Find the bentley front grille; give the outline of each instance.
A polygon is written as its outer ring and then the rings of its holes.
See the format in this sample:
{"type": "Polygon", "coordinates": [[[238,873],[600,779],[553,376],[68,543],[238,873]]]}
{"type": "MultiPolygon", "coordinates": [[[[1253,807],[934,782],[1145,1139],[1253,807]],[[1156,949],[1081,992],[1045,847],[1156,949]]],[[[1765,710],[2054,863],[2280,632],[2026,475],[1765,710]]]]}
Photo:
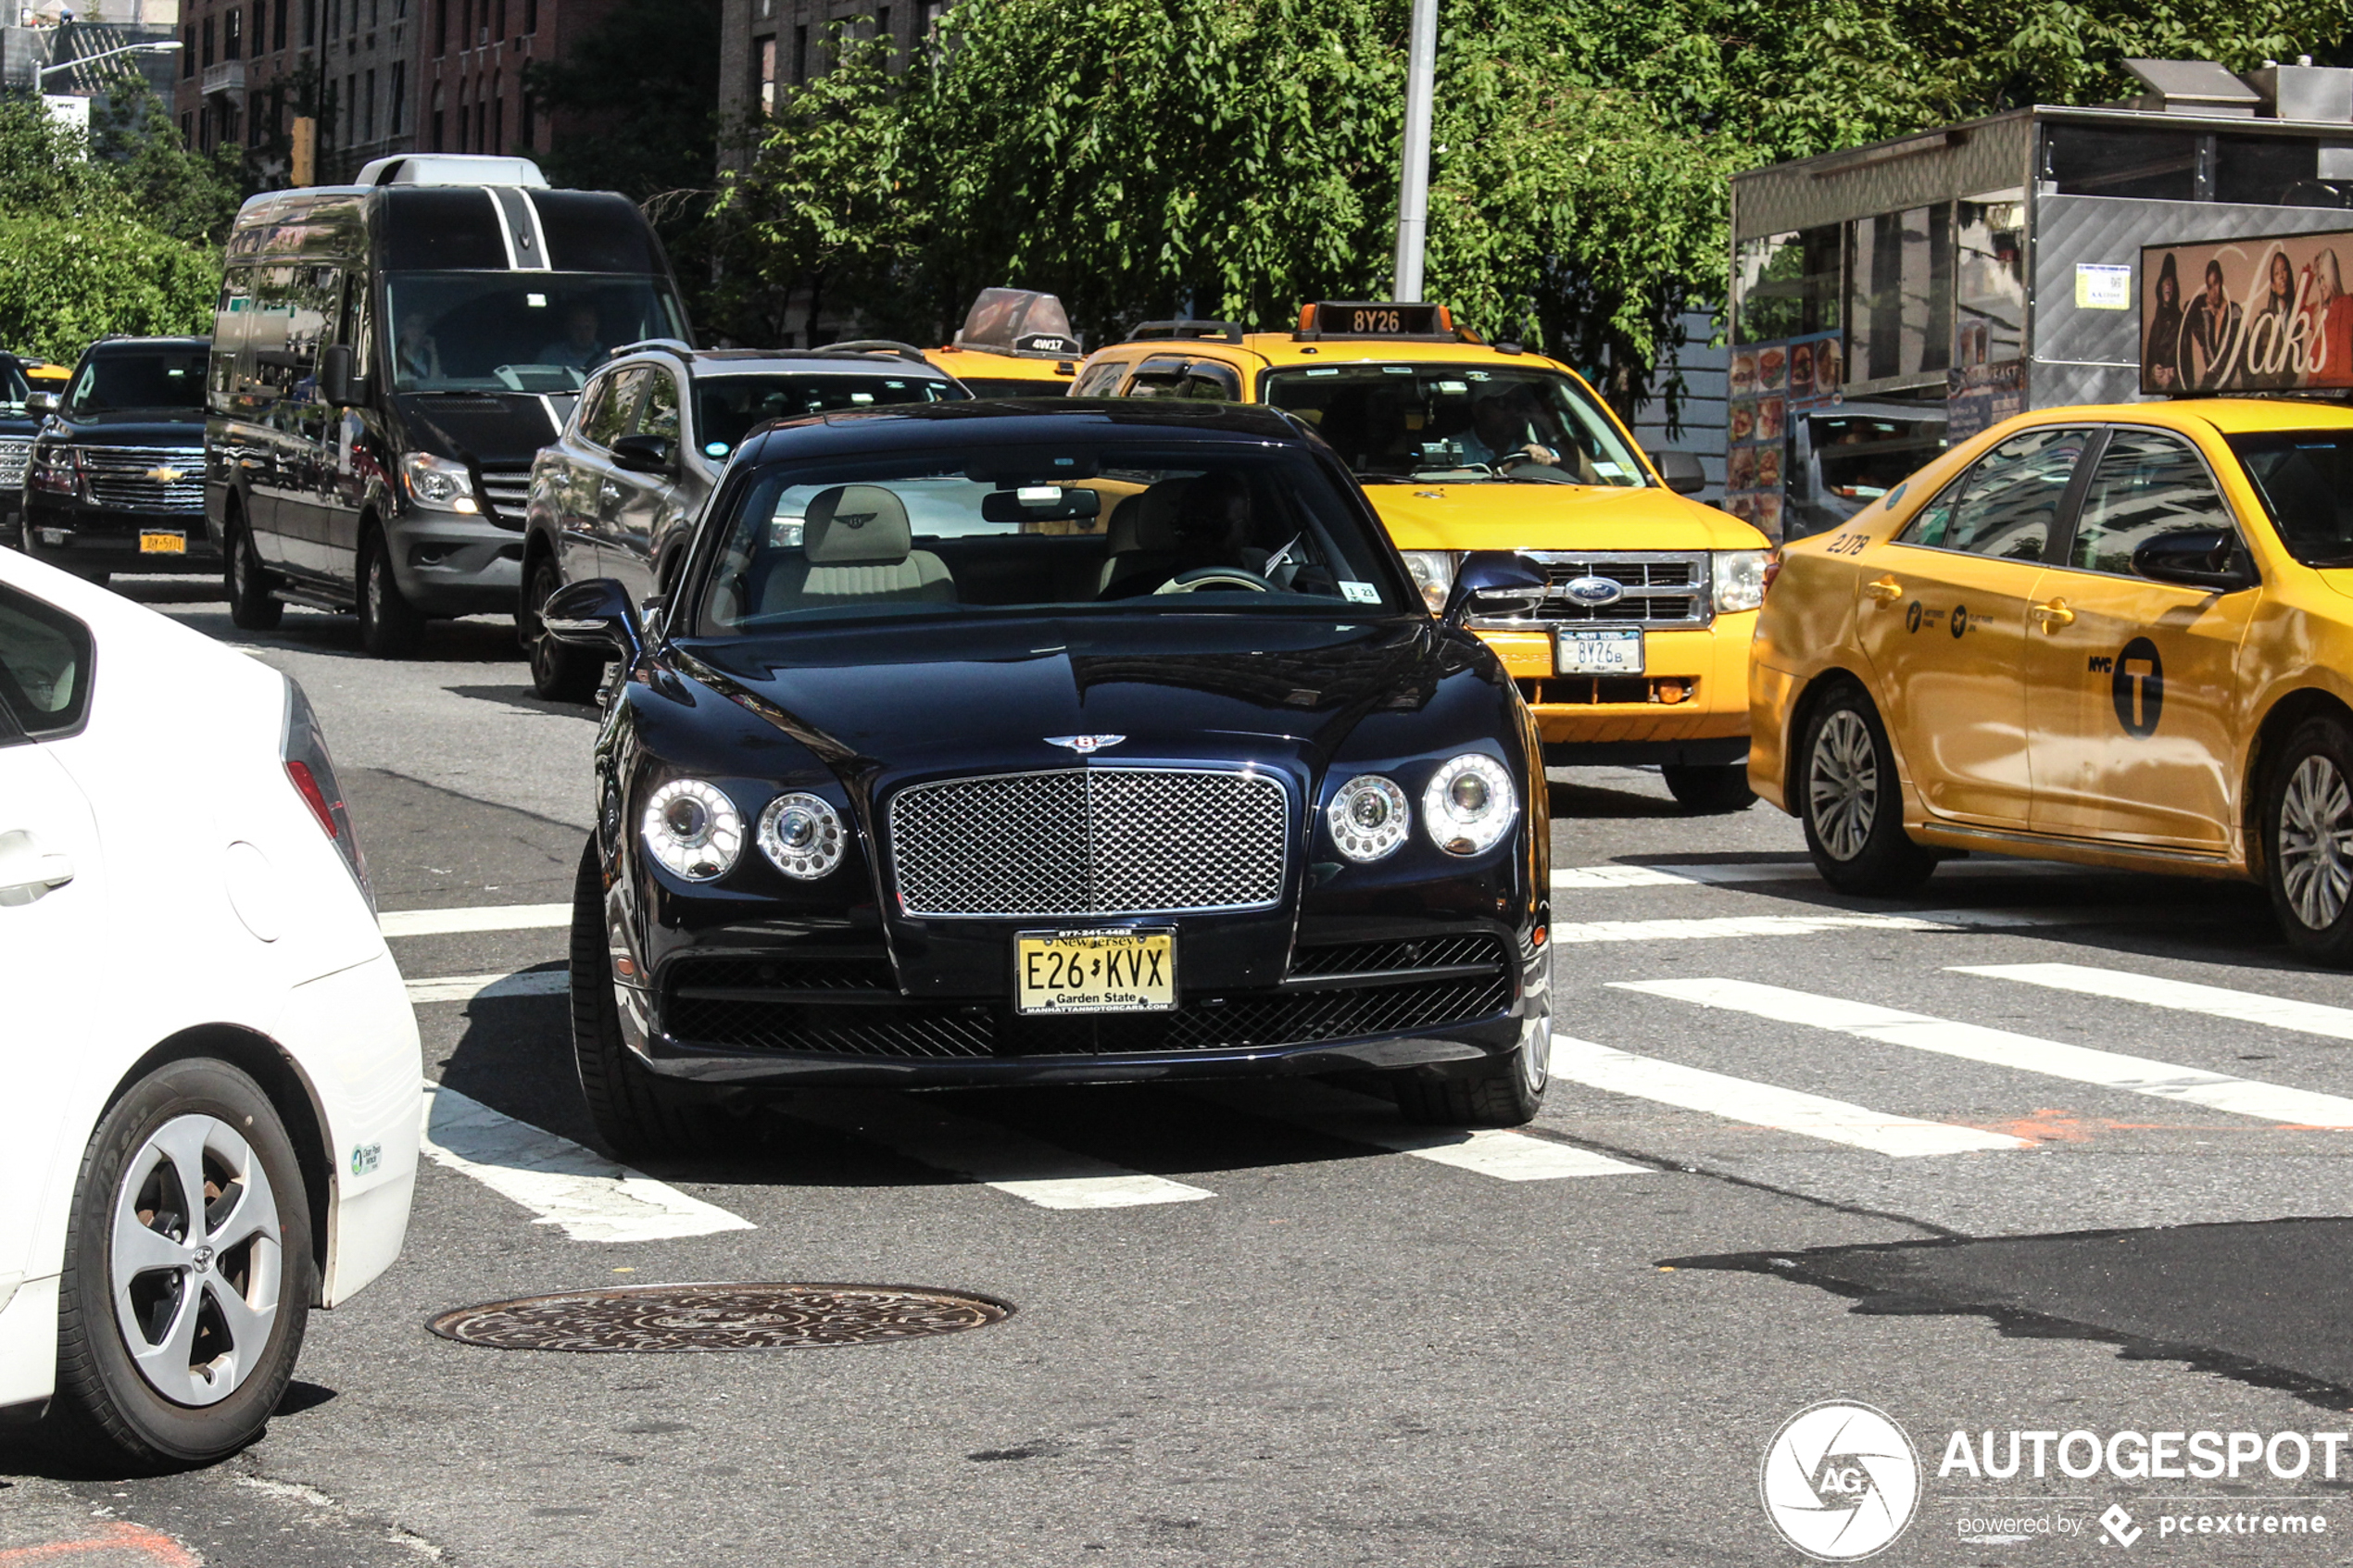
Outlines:
{"type": "Polygon", "coordinates": [[[900,908],[914,916],[1018,918],[1251,910],[1272,907],[1281,898],[1289,829],[1289,796],[1277,778],[1255,771],[1092,767],[958,780],[901,789],[889,806],[890,846],[900,908]]]}

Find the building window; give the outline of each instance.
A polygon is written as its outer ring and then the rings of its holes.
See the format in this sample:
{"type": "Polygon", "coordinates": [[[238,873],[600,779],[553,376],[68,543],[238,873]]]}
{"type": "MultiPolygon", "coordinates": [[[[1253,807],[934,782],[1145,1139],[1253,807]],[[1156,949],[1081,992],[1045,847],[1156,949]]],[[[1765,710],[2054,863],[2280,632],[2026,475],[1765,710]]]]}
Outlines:
{"type": "Polygon", "coordinates": [[[303,0],[303,17],[302,44],[305,48],[313,46],[317,40],[317,13],[318,0],[303,0]]]}
{"type": "Polygon", "coordinates": [[[521,144],[525,152],[536,151],[536,133],[537,126],[535,102],[527,89],[520,96],[521,144]]]}
{"type": "Polygon", "coordinates": [[[243,10],[238,7],[231,7],[222,16],[223,56],[224,60],[236,60],[242,57],[243,50],[242,31],[243,10]]]}
{"type": "Polygon", "coordinates": [[[776,92],[777,40],[771,36],[754,40],[754,76],[751,93],[761,115],[773,117],[776,108],[776,92]]]}
{"type": "Polygon", "coordinates": [[[496,0],[496,19],[492,36],[502,39],[510,36],[508,31],[509,9],[508,0],[496,0]]]}
{"type": "Polygon", "coordinates": [[[214,64],[215,30],[214,19],[208,17],[201,23],[201,65],[208,69],[214,64]]]}
{"type": "Polygon", "coordinates": [[[874,22],[874,36],[887,41],[892,39],[891,25],[891,12],[889,7],[884,6],[876,10],[874,22]]]}
{"type": "Polygon", "coordinates": [[[197,30],[192,22],[183,28],[182,47],[181,51],[183,79],[194,78],[197,69],[197,30]]]}
{"type": "Polygon", "coordinates": [[[388,107],[388,128],[392,136],[399,136],[406,129],[405,100],[405,61],[395,61],[391,67],[390,81],[390,97],[388,107]]]}
{"type": "Polygon", "coordinates": [[[434,54],[436,57],[446,56],[447,47],[449,11],[449,0],[435,0],[434,10],[434,54]]]}
{"type": "Polygon", "coordinates": [[[343,135],[339,140],[346,145],[355,143],[359,125],[357,73],[346,76],[343,97],[346,118],[343,135]]]}
{"type": "Polygon", "coordinates": [[[181,118],[181,125],[183,140],[193,145],[195,140],[194,114],[185,112],[181,118]]]}
{"type": "Polygon", "coordinates": [[[538,0],[524,0],[523,8],[523,26],[522,31],[525,35],[535,35],[538,30],[539,10],[538,0]]]}
{"type": "Polygon", "coordinates": [[[445,152],[445,102],[443,87],[437,82],[434,87],[430,117],[430,137],[431,150],[436,153],[445,152]]]}
{"type": "Polygon", "coordinates": [[[493,124],[490,150],[497,155],[505,153],[504,100],[502,96],[494,98],[492,102],[493,124]]]}
{"type": "Polygon", "coordinates": [[[272,30],[272,51],[282,51],[287,46],[289,0],[276,0],[272,30]]]}
{"type": "Polygon", "coordinates": [[[792,82],[797,85],[805,84],[808,80],[809,30],[806,25],[795,26],[793,36],[792,82]]]}
{"type": "Polygon", "coordinates": [[[365,94],[362,100],[363,129],[362,140],[371,142],[375,139],[377,112],[376,72],[371,69],[365,74],[365,94]]]}

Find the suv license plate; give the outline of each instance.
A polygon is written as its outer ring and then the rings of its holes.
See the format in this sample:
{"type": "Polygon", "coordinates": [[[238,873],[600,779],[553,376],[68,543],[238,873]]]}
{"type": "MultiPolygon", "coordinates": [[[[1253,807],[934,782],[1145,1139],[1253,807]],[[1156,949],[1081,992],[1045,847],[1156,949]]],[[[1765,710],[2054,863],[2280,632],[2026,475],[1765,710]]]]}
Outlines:
{"type": "Polygon", "coordinates": [[[140,553],[186,554],[186,537],[184,533],[173,532],[145,531],[140,534],[140,553]]]}
{"type": "Polygon", "coordinates": [[[1174,930],[1125,928],[1025,933],[1015,937],[1016,1011],[1025,1014],[1041,1014],[1174,1010],[1174,930]]]}
{"type": "Polygon", "coordinates": [[[1562,675],[1642,675],[1645,669],[1644,631],[1641,628],[1586,629],[1580,628],[1558,628],[1555,633],[1555,673],[1562,675]]]}

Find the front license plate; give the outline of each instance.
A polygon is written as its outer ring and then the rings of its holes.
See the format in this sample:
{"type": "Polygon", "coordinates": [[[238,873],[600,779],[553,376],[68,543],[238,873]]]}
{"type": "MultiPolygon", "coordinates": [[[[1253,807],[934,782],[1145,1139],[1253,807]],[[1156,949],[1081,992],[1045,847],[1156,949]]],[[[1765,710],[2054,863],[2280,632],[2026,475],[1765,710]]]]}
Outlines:
{"type": "Polygon", "coordinates": [[[1555,671],[1560,675],[1641,675],[1645,670],[1644,631],[1640,627],[1602,629],[1561,628],[1555,632],[1555,671]]]}
{"type": "Polygon", "coordinates": [[[1174,1010],[1174,931],[1130,928],[1030,933],[1016,935],[1016,1010],[1026,1014],[1174,1010]]]}
{"type": "Polygon", "coordinates": [[[145,531],[140,535],[140,553],[182,554],[186,553],[186,537],[184,533],[172,532],[145,531]]]}

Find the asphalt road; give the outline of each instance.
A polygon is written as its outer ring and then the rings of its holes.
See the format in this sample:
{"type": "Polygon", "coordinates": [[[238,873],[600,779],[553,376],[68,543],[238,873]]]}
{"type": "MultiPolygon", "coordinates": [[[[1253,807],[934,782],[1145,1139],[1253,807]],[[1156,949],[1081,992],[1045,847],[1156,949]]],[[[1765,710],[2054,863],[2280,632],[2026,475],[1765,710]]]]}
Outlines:
{"type": "MultiPolygon", "coordinates": [[[[1771,810],[1686,817],[1649,773],[1554,774],[1556,1074],[1545,1113],[1524,1139],[1417,1140],[1381,1099],[1316,1085],[801,1097],[698,1159],[648,1167],[677,1208],[735,1227],[612,1242],[517,1200],[513,1169],[593,1140],[567,1064],[559,926],[396,935],[442,1098],[404,1261],[347,1307],[314,1317],[296,1386],[261,1443],[209,1473],[128,1482],[52,1473],[35,1451],[0,1449],[0,1561],[330,1564],[592,1565],[904,1563],[1673,1565],[1798,1562],[1760,1502],[1760,1466],[1783,1423],[1818,1400],[1854,1399],[1886,1412],[1919,1456],[1919,1498],[1882,1562],[2013,1564],[2122,1551],[2184,1561],[2334,1562],[2353,1520],[2353,1448],[2322,1474],[2323,1435],[2353,1428],[2353,980],[2295,965],[2251,888],[1970,859],[1903,902],[1837,898],[1810,876],[1796,825],[1771,810]],[[724,1355],[608,1356],[490,1350],[434,1338],[422,1324],[444,1309],[564,1288],[706,1281],[877,1281],[980,1292],[1017,1308],[994,1327],[899,1344],[724,1355]],[[2211,1432],[2236,1471],[2156,1480],[2061,1474],[2062,1436],[2211,1432]],[[1124,1207],[1047,1207],[1019,1178],[1126,1183],[1124,1207]],[[2044,1475],[1981,1474],[2013,1431],[2057,1445],[2044,1475]]],[[[357,655],[347,621],[295,609],[276,634],[237,635],[200,589],[141,582],[129,590],[299,677],[325,721],[393,930],[450,927],[449,912],[563,903],[587,819],[592,714],[535,700],[502,622],[436,627],[419,662],[386,666],[357,655]]],[[[1800,1459],[1815,1481],[1841,1473],[1836,1445],[1800,1459]]]]}

